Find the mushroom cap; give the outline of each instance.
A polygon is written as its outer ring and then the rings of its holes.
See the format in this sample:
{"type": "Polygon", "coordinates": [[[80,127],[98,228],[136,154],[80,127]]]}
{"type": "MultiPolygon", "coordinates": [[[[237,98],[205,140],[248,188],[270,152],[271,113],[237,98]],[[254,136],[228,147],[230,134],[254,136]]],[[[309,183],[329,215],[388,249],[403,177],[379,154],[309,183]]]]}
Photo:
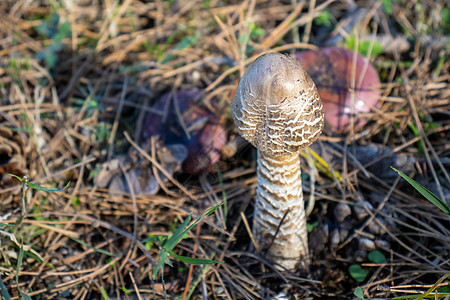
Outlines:
{"type": "Polygon", "coordinates": [[[240,80],[232,102],[232,113],[235,124],[240,134],[259,150],[267,154],[276,156],[291,154],[312,144],[318,137],[322,131],[324,124],[324,118],[322,104],[315,85],[311,78],[298,60],[290,56],[277,53],[269,53],[261,56],[249,67],[240,80]]]}
{"type": "Polygon", "coordinates": [[[300,60],[313,79],[317,82],[318,90],[324,106],[325,116],[327,123],[333,131],[340,133],[345,133],[350,131],[350,120],[352,115],[354,115],[354,129],[360,129],[368,122],[368,117],[360,117],[360,114],[366,114],[374,110],[372,109],[378,106],[381,94],[380,87],[380,80],[377,71],[367,59],[360,54],[356,54],[356,67],[354,64],[354,52],[350,50],[336,47],[329,47],[316,50],[304,51],[296,54],[296,58],[300,60]]]}
{"type": "Polygon", "coordinates": [[[169,92],[163,95],[156,102],[153,107],[157,110],[161,111],[168,110],[165,122],[162,115],[158,115],[152,112],[147,113],[144,123],[143,130],[143,137],[146,141],[154,135],[159,136],[165,146],[174,145],[182,145],[187,151],[187,157],[182,158],[182,167],[184,172],[193,175],[198,175],[206,172],[220,159],[221,151],[227,141],[227,137],[226,132],[219,120],[219,116],[214,112],[199,105],[195,102],[201,95],[202,90],[192,89],[186,90],[178,90],[175,94],[177,101],[174,100],[167,103],[172,94],[169,92]],[[191,136],[188,136],[181,126],[181,120],[191,136]]]}

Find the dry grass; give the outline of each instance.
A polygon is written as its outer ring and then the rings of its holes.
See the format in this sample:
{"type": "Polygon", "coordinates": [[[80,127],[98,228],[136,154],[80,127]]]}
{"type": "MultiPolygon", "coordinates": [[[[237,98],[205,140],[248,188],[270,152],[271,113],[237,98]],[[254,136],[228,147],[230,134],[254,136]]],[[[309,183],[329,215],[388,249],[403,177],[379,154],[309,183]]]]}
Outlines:
{"type": "MultiPolygon", "coordinates": [[[[0,3],[0,212],[0,278],[12,300],[20,297],[17,287],[37,299],[98,299],[107,294],[111,299],[162,299],[163,283],[150,277],[160,249],[140,243],[151,235],[167,235],[191,213],[196,216],[227,198],[227,211],[222,208],[194,230],[175,249],[177,254],[226,261],[220,265],[190,267],[175,260],[173,268],[165,267],[165,286],[170,299],[191,291],[193,299],[267,299],[281,292],[298,299],[350,299],[356,286],[361,286],[366,296],[375,299],[404,295],[411,290],[426,290],[450,269],[450,227],[448,218],[405,184],[383,163],[401,154],[415,159],[409,173],[442,198],[449,200],[450,132],[450,102],[448,44],[449,25],[440,20],[446,1],[392,1],[392,15],[387,14],[380,1],[303,1],[231,1],[153,1],[146,2],[126,1],[21,1],[0,3]],[[143,119],[157,98],[164,92],[193,88],[202,89],[201,105],[220,108],[219,119],[231,140],[236,137],[228,110],[236,83],[248,64],[262,53],[269,51],[293,52],[332,43],[343,44],[350,33],[360,40],[371,36],[398,40],[407,46],[390,49],[386,43],[384,53],[371,58],[383,81],[382,104],[368,116],[372,120],[362,130],[339,136],[327,130],[320,139],[322,154],[342,177],[342,181],[330,178],[303,162],[306,199],[312,190],[315,205],[308,222],[318,224],[309,237],[316,242],[310,271],[301,273],[277,272],[270,263],[254,252],[245,222],[251,224],[254,190],[256,185],[255,168],[250,147],[240,144],[238,153],[231,156],[225,153],[209,173],[197,177],[176,172],[157,195],[109,194],[107,189],[95,185],[91,175],[107,161],[129,154],[142,144],[143,119]],[[351,219],[348,236],[331,247],[329,236],[338,225],[332,212],[337,203],[352,204],[366,200],[374,207],[363,220],[351,219]],[[26,208],[21,207],[21,186],[6,173],[25,175],[35,183],[62,188],[70,180],[71,186],[62,192],[52,193],[28,190],[26,208]],[[357,163],[354,158],[358,146],[373,144],[391,151],[366,164],[357,163]],[[386,263],[372,264],[357,243],[363,236],[377,242],[375,247],[387,257],[386,263]],[[360,263],[369,273],[365,281],[359,284],[349,275],[348,266],[360,263]],[[62,37],[59,49],[56,41],[64,22],[69,22],[71,31],[62,37]],[[330,27],[318,26],[313,19],[329,14],[330,27]],[[25,252],[16,283],[16,274],[21,244],[25,252]],[[372,169],[378,166],[393,175],[381,178],[372,169]],[[51,28],[50,15],[59,14],[60,22],[51,28]],[[37,29],[45,20],[49,26],[47,35],[37,29]],[[378,226],[379,234],[370,233],[369,226],[378,226]],[[361,17],[353,27],[348,27],[357,15],[361,17]],[[41,58],[46,52],[49,57],[47,61],[41,58]]],[[[154,149],[143,147],[148,167],[158,168],[154,149]]],[[[130,183],[129,173],[135,166],[131,162],[120,169],[130,183]]]]}

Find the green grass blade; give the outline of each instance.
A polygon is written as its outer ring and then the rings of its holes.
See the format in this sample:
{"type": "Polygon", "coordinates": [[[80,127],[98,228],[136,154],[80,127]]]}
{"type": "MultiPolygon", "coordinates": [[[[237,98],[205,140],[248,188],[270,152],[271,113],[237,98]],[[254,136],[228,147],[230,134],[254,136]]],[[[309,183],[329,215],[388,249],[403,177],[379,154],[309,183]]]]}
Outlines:
{"type": "MultiPolygon", "coordinates": [[[[166,264],[173,268],[173,265],[168,255],[165,255],[165,264],[166,264]]],[[[166,251],[166,253],[170,253],[168,252],[166,251]]]]}
{"type": "Polygon", "coordinates": [[[191,220],[191,215],[188,215],[188,216],[177,230],[167,239],[163,241],[161,245],[161,249],[159,259],[155,268],[152,274],[152,278],[155,279],[160,268],[161,270],[166,262],[169,266],[173,266],[172,265],[168,257],[168,253],[172,251],[173,249],[183,237],[184,235],[184,230],[191,220]]]}
{"type": "Polygon", "coordinates": [[[219,208],[224,203],[221,203],[209,209],[202,213],[200,217],[193,222],[190,226],[186,228],[187,224],[189,223],[191,219],[191,215],[188,216],[183,223],[162,246],[163,247],[169,252],[171,252],[178,243],[183,237],[188,232],[203,219],[203,217],[207,216],[211,214],[219,208]]]}
{"type": "Polygon", "coordinates": [[[416,299],[420,300],[423,299],[429,295],[434,296],[430,294],[436,290],[434,289],[437,289],[440,283],[444,281],[446,279],[450,277],[450,272],[443,276],[427,291],[422,295],[421,295],[416,299]]]}
{"type": "Polygon", "coordinates": [[[223,207],[224,219],[224,223],[223,225],[225,229],[226,227],[228,212],[228,207],[227,196],[226,191],[223,186],[223,179],[221,170],[218,168],[219,186],[222,191],[223,207]]]}
{"type": "Polygon", "coordinates": [[[171,266],[171,263],[168,257],[168,255],[188,231],[202,220],[202,218],[211,214],[219,208],[223,203],[221,203],[209,209],[202,213],[200,217],[196,220],[190,226],[186,228],[191,220],[191,215],[188,216],[183,223],[167,240],[162,243],[161,248],[159,259],[155,268],[152,274],[153,279],[155,279],[158,272],[163,267],[164,263],[166,263],[171,266]]]}
{"type": "Polygon", "coordinates": [[[188,264],[199,265],[208,265],[218,263],[223,263],[223,261],[217,261],[206,259],[195,258],[184,256],[177,255],[172,252],[170,252],[170,255],[179,260],[183,262],[188,264]]]}
{"type": "Polygon", "coordinates": [[[160,269],[164,270],[163,269],[164,264],[167,258],[167,252],[165,248],[161,248],[159,259],[156,266],[152,274],[152,278],[155,279],[157,274],[159,270],[160,269]]]}
{"type": "Polygon", "coordinates": [[[20,247],[19,255],[17,263],[15,279],[16,279],[17,288],[23,300],[32,300],[31,297],[22,291],[19,285],[19,273],[23,259],[23,253],[24,255],[23,246],[22,243],[20,247]]]}
{"type": "Polygon", "coordinates": [[[400,171],[392,167],[391,168],[395,171],[402,177],[411,185],[421,194],[428,200],[448,215],[450,215],[450,207],[441,199],[435,195],[430,191],[417,182],[406,175],[400,171]]]}
{"type": "Polygon", "coordinates": [[[52,189],[46,188],[44,187],[33,183],[27,182],[26,185],[36,190],[47,192],[57,192],[62,191],[68,187],[69,187],[70,183],[70,180],[63,188],[59,189],[52,189]]]}
{"type": "Polygon", "coordinates": [[[25,179],[20,178],[19,176],[12,174],[7,174],[17,179],[27,186],[32,188],[36,190],[47,192],[57,192],[61,191],[65,189],[70,185],[70,180],[66,185],[66,186],[60,189],[50,189],[33,183],[29,182],[25,179]]]}
{"type": "Polygon", "coordinates": [[[223,202],[213,207],[208,209],[201,214],[200,217],[183,232],[183,236],[186,233],[196,225],[203,219],[203,217],[207,216],[215,212],[219,207],[223,205],[223,202]]]}
{"type": "Polygon", "coordinates": [[[102,285],[100,288],[101,289],[101,293],[103,297],[104,300],[110,300],[110,299],[106,291],[102,285]]]}
{"type": "MultiPolygon", "coordinates": [[[[436,299],[435,296],[436,295],[429,295],[425,296],[422,294],[411,294],[413,295],[399,296],[391,298],[389,299],[393,300],[397,300],[408,299],[406,300],[416,299],[420,300],[421,299],[436,299]],[[422,297],[424,298],[419,298],[422,297]]],[[[450,296],[450,293],[439,293],[438,295],[438,299],[443,299],[446,297],[450,296]]]]}
{"type": "Polygon", "coordinates": [[[19,284],[19,274],[23,258],[23,245],[21,245],[20,248],[19,254],[16,267],[16,271],[15,278],[18,290],[21,292],[21,290],[19,284]]]}
{"type": "Polygon", "coordinates": [[[161,279],[163,290],[164,296],[164,300],[167,300],[167,293],[165,288],[165,284],[163,272],[162,271],[161,279]]]}
{"type": "Polygon", "coordinates": [[[168,252],[172,251],[173,249],[183,237],[185,233],[185,229],[191,220],[191,215],[188,215],[188,216],[182,224],[162,245],[168,252]]]}
{"type": "MultiPolygon", "coordinates": [[[[420,137],[420,133],[416,126],[411,122],[407,124],[409,125],[408,126],[416,137],[420,137]]],[[[423,145],[421,140],[419,140],[418,143],[419,149],[419,153],[424,153],[423,145]]]]}
{"type": "Polygon", "coordinates": [[[2,298],[2,299],[6,300],[10,300],[11,298],[6,287],[1,278],[0,276],[0,292],[1,290],[0,294],[2,298]]]}

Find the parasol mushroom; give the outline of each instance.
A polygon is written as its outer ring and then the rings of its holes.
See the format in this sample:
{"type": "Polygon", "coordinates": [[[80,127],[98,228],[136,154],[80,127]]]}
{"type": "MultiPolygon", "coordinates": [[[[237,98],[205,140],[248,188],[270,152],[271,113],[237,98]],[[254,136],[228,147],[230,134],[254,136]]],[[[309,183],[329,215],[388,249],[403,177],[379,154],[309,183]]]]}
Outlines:
{"type": "Polygon", "coordinates": [[[257,148],[257,185],[253,232],[261,250],[266,252],[266,256],[287,269],[293,269],[303,260],[303,265],[307,263],[308,245],[306,222],[302,190],[299,151],[313,143],[321,133],[324,125],[324,119],[322,105],[316,86],[299,61],[292,57],[276,53],[269,53],[261,56],[249,67],[240,80],[232,102],[232,115],[240,135],[246,139],[257,148]]]}

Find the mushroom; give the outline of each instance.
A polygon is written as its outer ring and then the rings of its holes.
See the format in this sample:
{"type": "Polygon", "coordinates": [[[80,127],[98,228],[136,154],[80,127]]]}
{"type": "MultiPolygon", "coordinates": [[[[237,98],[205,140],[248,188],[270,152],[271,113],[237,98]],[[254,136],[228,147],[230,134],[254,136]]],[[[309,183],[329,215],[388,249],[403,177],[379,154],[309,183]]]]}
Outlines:
{"type": "Polygon", "coordinates": [[[322,132],[324,124],[323,108],[315,84],[297,59],[286,55],[275,53],[269,53],[261,56],[249,67],[240,80],[232,102],[232,116],[240,135],[246,139],[257,148],[257,185],[253,229],[253,234],[261,250],[276,263],[288,269],[294,269],[301,261],[304,268],[307,264],[308,246],[306,221],[302,190],[299,150],[307,147],[315,141],[322,132]]]}

